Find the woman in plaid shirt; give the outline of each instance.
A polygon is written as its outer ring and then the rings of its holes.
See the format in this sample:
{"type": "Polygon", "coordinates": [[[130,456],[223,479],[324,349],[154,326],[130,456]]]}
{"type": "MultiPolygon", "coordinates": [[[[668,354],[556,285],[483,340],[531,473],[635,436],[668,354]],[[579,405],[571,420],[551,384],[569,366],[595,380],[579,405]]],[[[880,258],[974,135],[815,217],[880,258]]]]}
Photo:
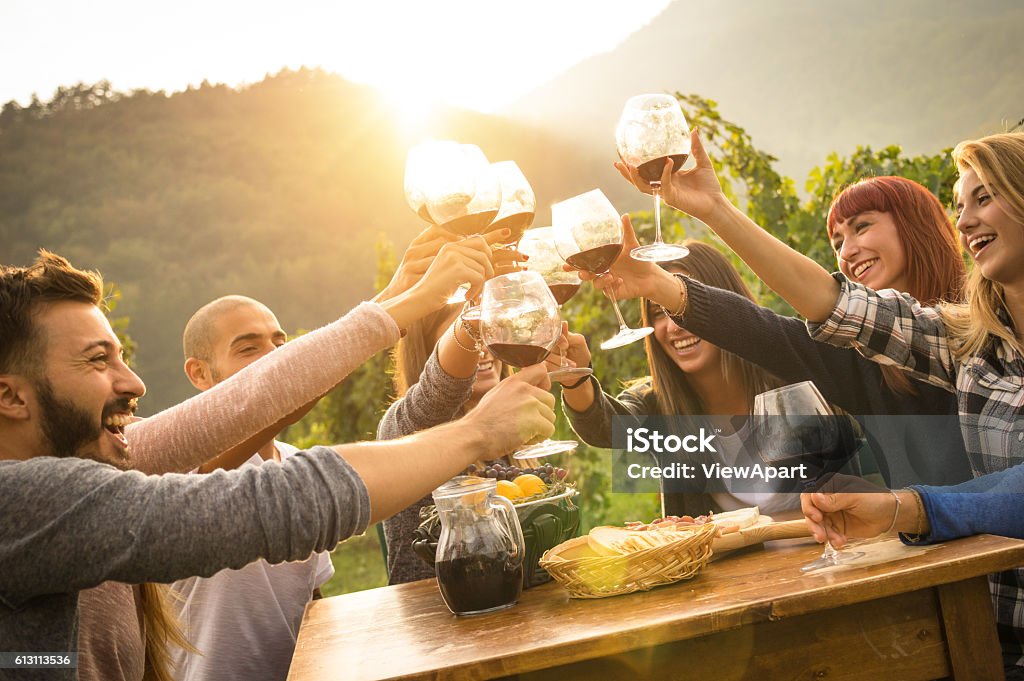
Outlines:
{"type": "MultiPolygon", "coordinates": [[[[975,476],[996,472],[1024,462],[1024,186],[1024,133],[1006,133],[959,144],[953,154],[961,174],[957,187],[957,225],[961,243],[975,262],[965,288],[965,303],[924,307],[908,295],[891,290],[875,292],[840,275],[830,275],[812,260],[796,252],[756,225],[726,199],[697,132],[692,132],[692,153],[697,163],[694,169],[674,173],[668,164],[662,176],[662,194],[667,203],[705,222],[770,286],[806,317],[812,337],[835,345],[852,346],[876,362],[902,367],[915,377],[956,393],[965,444],[975,476]]],[[[1006,664],[1024,666],[1024,571],[1016,570],[991,576],[996,616],[1006,664]]],[[[650,192],[650,187],[630,166],[620,168],[638,188],[650,192]]]]}

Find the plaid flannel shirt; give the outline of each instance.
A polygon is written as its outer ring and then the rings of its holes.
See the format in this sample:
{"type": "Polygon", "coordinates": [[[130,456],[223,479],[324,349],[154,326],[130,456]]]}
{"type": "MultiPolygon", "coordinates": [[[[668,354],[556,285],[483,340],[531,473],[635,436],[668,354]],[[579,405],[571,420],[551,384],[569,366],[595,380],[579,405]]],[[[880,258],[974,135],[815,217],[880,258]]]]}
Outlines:
{"type": "MultiPolygon", "coordinates": [[[[1024,358],[1004,340],[995,337],[981,354],[959,361],[954,358],[949,346],[947,332],[938,309],[922,306],[909,295],[892,290],[872,291],[835,273],[842,290],[831,317],[819,324],[807,323],[812,338],[835,345],[855,348],[865,356],[875,361],[904,368],[917,378],[956,392],[962,432],[974,476],[1000,471],[1024,462],[1024,358]]],[[[989,576],[999,634],[1006,664],[1024,666],[1024,569],[1017,569],[989,576]]]]}

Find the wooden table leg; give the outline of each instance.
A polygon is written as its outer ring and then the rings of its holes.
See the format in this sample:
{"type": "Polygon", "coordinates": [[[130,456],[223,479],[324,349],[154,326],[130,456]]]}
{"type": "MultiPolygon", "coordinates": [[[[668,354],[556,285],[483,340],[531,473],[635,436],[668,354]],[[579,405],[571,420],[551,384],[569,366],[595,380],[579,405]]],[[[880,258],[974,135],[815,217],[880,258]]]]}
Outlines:
{"type": "Polygon", "coordinates": [[[1001,651],[997,635],[991,598],[987,578],[982,576],[937,587],[953,679],[974,681],[991,680],[1004,681],[1005,677],[1003,669],[1001,651]]]}

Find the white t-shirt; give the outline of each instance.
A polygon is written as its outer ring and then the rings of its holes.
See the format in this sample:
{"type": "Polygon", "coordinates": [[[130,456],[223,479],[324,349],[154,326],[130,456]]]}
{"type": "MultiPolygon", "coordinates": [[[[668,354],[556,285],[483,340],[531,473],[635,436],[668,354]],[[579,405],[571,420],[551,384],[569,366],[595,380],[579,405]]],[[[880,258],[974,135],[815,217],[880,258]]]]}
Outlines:
{"type": "MultiPolygon", "coordinates": [[[[724,512],[748,507],[757,506],[763,515],[773,515],[783,519],[799,516],[800,496],[796,493],[778,493],[767,491],[760,492],[751,489],[750,481],[723,480],[727,491],[712,493],[711,497],[724,512]],[[734,489],[734,485],[741,490],[734,489]]],[[[750,465],[749,461],[740,462],[743,439],[746,435],[747,427],[746,423],[739,432],[731,435],[719,435],[716,439],[716,444],[720,444],[718,460],[725,466],[734,466],[740,463],[750,465]]]]}
{"type": "MultiPolygon", "coordinates": [[[[238,570],[223,570],[208,578],[195,577],[175,582],[171,588],[181,596],[175,604],[186,637],[203,655],[188,654],[176,647],[171,647],[174,678],[178,681],[224,681],[233,679],[282,681],[286,679],[304,610],[314,591],[335,573],[328,551],[303,560],[272,565],[261,559],[238,570]]],[[[294,446],[274,441],[283,461],[298,451],[294,446]]],[[[263,459],[256,453],[245,465],[262,465],[263,459]]]]}

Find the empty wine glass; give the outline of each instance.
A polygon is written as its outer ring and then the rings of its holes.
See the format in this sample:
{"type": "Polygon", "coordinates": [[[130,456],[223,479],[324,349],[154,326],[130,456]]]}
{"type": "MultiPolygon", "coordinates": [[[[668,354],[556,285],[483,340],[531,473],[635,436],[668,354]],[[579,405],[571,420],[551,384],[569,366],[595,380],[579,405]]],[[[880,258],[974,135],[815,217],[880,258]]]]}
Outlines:
{"type": "MultiPolygon", "coordinates": [[[[550,227],[528,229],[522,237],[518,246],[518,250],[529,257],[526,267],[528,271],[537,272],[544,279],[556,302],[560,306],[569,300],[581,287],[581,281],[577,272],[564,270],[564,263],[555,246],[555,236],[554,229],[550,227]]],[[[572,377],[591,375],[594,371],[588,367],[569,367],[563,354],[560,360],[561,367],[550,374],[552,379],[562,381],[572,377]]]]}
{"type": "MultiPolygon", "coordinates": [[[[605,276],[623,248],[623,234],[620,216],[607,198],[598,188],[552,206],[552,217],[555,230],[555,243],[557,251],[567,264],[578,270],[588,271],[598,276],[605,276]]],[[[611,300],[619,325],[618,334],[600,344],[601,349],[618,348],[641,339],[654,332],[652,327],[629,328],[623,318],[614,294],[610,290],[605,292],[611,300]]]]}
{"type": "Polygon", "coordinates": [[[655,243],[635,248],[631,252],[631,256],[640,260],[661,262],[675,260],[686,256],[690,252],[685,246],[665,243],[662,238],[661,227],[660,202],[661,177],[667,159],[672,158],[673,172],[678,171],[686,161],[690,152],[690,141],[688,125],[676,97],[664,94],[647,94],[633,97],[627,100],[616,129],[616,140],[619,156],[626,163],[636,167],[641,177],[651,185],[654,199],[655,243]]]}
{"type": "MultiPolygon", "coordinates": [[[[792,469],[804,465],[814,477],[805,483],[806,491],[818,489],[823,481],[841,469],[856,454],[856,440],[849,417],[835,415],[812,381],[785,386],[756,395],[753,409],[755,444],[758,455],[767,466],[792,469]]],[[[803,572],[841,564],[863,556],[863,552],[838,551],[827,540],[822,557],[802,567],[803,572]]]]}
{"type": "MultiPolygon", "coordinates": [[[[511,366],[521,368],[542,362],[561,338],[561,323],[556,302],[543,278],[534,271],[518,271],[493,277],[485,283],[482,299],[481,337],[493,357],[511,366]]],[[[513,458],[520,459],[538,458],[575,449],[578,444],[574,441],[545,441],[514,452],[513,458]]]]}

